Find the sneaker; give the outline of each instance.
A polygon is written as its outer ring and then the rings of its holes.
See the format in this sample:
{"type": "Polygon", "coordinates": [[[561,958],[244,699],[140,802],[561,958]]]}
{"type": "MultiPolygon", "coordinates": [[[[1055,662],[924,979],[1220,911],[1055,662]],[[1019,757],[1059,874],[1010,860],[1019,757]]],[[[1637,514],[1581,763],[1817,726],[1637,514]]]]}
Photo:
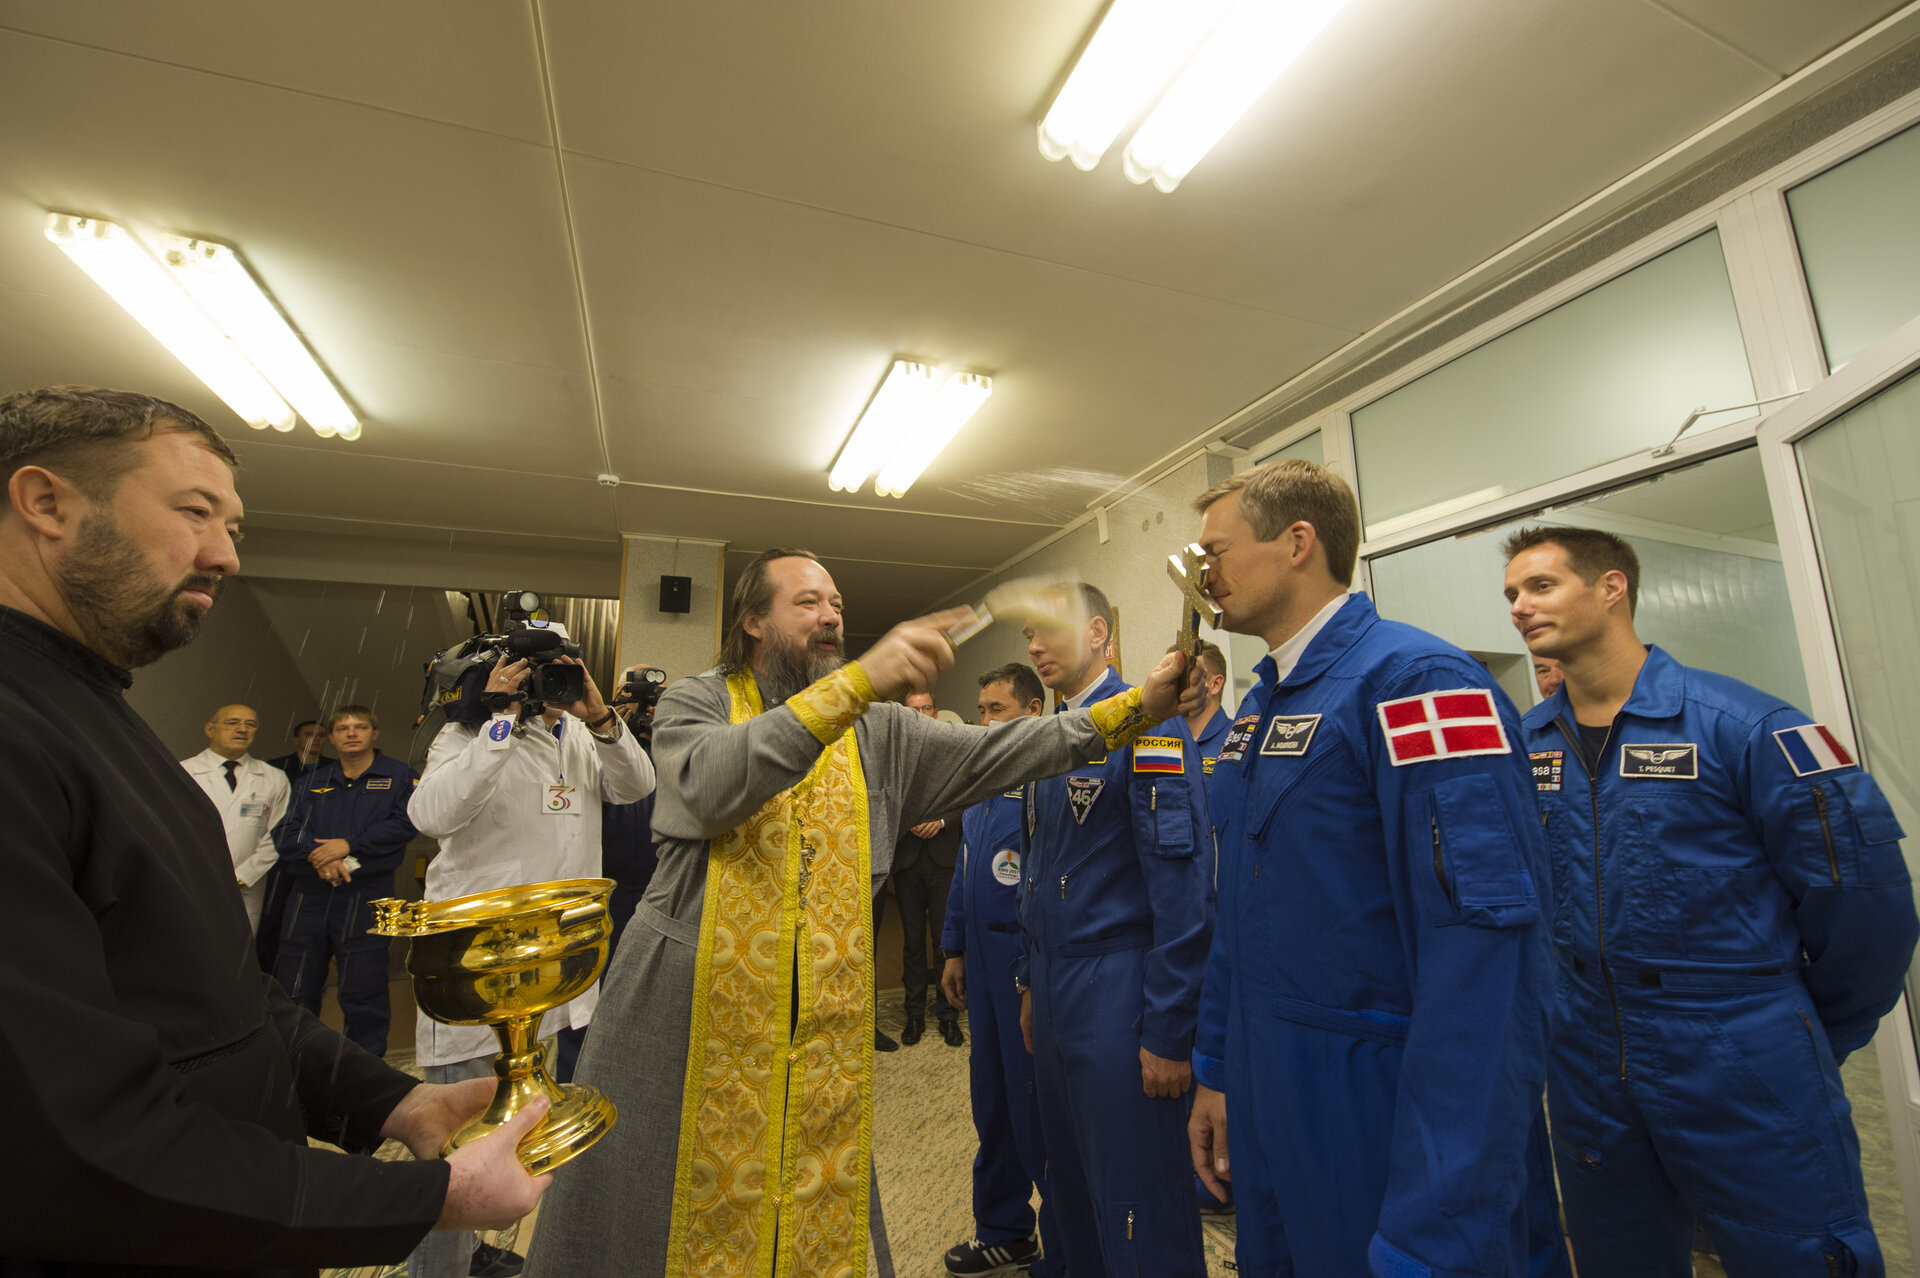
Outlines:
{"type": "Polygon", "coordinates": [[[1235,1215],[1235,1207],[1230,1185],[1223,1185],[1228,1194],[1224,1201],[1216,1198],[1210,1188],[1196,1174],[1194,1182],[1199,1212],[1203,1217],[1218,1218],[1229,1217],[1235,1215]]]}
{"type": "Polygon", "coordinates": [[[966,1041],[963,1033],[956,1020],[940,1020],[939,1029],[942,1038],[946,1044],[952,1047],[959,1047],[964,1045],[966,1041]]]}
{"type": "Polygon", "coordinates": [[[1040,1256],[1036,1241],[1028,1237],[1003,1244],[985,1245],[975,1238],[952,1248],[943,1256],[947,1272],[955,1278],[1008,1278],[1023,1271],[1040,1256]]]}
{"type": "Polygon", "coordinates": [[[875,1050],[881,1052],[892,1052],[898,1050],[899,1044],[894,1040],[876,1028],[874,1038],[875,1050]]]}
{"type": "Polygon", "coordinates": [[[901,1043],[906,1046],[916,1045],[923,1038],[925,1027],[924,1016],[908,1016],[901,1038],[901,1043]]]}
{"type": "Polygon", "coordinates": [[[470,1264],[469,1272],[470,1278],[515,1278],[523,1271],[524,1257],[512,1251],[481,1242],[476,1245],[470,1264]]]}

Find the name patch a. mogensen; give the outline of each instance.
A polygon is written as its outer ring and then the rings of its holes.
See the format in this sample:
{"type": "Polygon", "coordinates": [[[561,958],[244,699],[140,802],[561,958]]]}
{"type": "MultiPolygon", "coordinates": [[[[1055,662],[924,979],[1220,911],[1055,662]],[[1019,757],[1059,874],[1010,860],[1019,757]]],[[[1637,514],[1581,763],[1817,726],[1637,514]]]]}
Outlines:
{"type": "Polygon", "coordinates": [[[1694,743],[1670,743],[1658,744],[1624,743],[1621,748],[1619,775],[1625,778],[1698,780],[1698,746],[1694,743]]]}
{"type": "Polygon", "coordinates": [[[1262,756],[1305,757],[1322,715],[1318,714],[1293,716],[1277,715],[1271,719],[1259,752],[1262,756]]]}

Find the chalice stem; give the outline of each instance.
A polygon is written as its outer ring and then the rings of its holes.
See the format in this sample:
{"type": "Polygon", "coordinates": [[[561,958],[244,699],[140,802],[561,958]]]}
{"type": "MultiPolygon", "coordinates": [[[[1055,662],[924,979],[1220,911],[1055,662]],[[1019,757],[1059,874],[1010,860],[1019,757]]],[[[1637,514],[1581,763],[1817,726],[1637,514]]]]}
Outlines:
{"type": "Polygon", "coordinates": [[[557,1108],[566,1098],[547,1073],[545,1049],[535,1037],[539,1017],[516,1017],[493,1027],[502,1047],[493,1069],[500,1083],[484,1121],[491,1127],[508,1121],[537,1096],[544,1095],[557,1108]]]}

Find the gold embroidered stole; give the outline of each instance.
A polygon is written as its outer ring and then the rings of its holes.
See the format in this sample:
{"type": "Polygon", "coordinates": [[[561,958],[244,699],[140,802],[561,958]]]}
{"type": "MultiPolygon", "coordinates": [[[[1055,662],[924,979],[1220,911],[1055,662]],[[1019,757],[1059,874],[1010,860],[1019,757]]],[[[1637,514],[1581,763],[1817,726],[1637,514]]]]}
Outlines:
{"type": "MultiPolygon", "coordinates": [[[[872,1113],[871,862],[867,793],[852,724],[874,696],[863,671],[850,664],[787,702],[826,748],[808,776],[710,843],[666,1275],[677,1278],[862,1278],[865,1268],[872,1113]]],[[[741,724],[764,709],[752,674],[729,676],[730,723],[741,724]]]]}

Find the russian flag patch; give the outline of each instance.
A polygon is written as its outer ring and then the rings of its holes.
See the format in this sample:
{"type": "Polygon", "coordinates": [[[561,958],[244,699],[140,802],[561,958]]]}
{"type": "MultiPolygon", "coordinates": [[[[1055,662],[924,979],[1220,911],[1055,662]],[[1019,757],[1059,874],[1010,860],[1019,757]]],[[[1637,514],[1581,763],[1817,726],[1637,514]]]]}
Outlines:
{"type": "Polygon", "coordinates": [[[1458,689],[1431,692],[1380,703],[1376,709],[1390,750],[1392,763],[1395,767],[1447,758],[1511,753],[1510,746],[1490,692],[1485,689],[1458,689]]]}
{"type": "Polygon", "coordinates": [[[1184,754],[1180,738],[1158,737],[1141,737],[1133,744],[1133,772],[1141,773],[1184,774],[1184,754]]]}
{"type": "Polygon", "coordinates": [[[1821,724],[1811,723],[1777,731],[1773,735],[1786,757],[1796,776],[1802,777],[1853,766],[1854,762],[1847,750],[1827,727],[1821,724]]]}

